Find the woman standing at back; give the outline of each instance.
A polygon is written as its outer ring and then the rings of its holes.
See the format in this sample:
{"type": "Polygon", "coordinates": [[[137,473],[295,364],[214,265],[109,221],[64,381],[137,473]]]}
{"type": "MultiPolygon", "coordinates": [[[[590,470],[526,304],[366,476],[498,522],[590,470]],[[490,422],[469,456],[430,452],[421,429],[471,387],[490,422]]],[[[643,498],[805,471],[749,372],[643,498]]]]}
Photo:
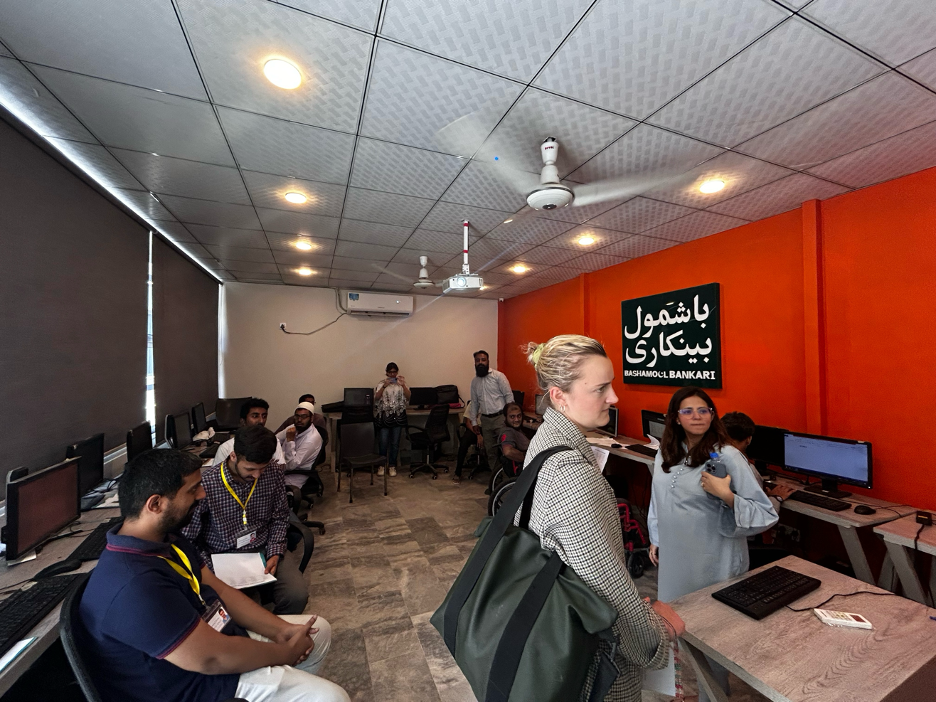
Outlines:
{"type": "MultiPolygon", "coordinates": [[[[591,589],[620,613],[613,627],[618,640],[617,661],[621,673],[605,700],[616,702],[635,702],[641,700],[641,668],[662,668],[667,661],[670,640],[683,632],[682,621],[668,605],[656,601],[652,606],[641,599],[628,573],[619,516],[613,491],[599,470],[585,432],[604,425],[609,421],[608,407],[618,400],[611,386],[614,370],[600,342],[579,335],[562,335],[541,344],[528,344],[526,352],[536,371],[539,386],[548,394],[549,408],[526,453],[525,466],[546,449],[564,445],[572,448],[547,458],[536,482],[529,527],[540,538],[542,547],[554,551],[591,589]]],[[[588,680],[594,679],[594,665],[588,680]]]]}

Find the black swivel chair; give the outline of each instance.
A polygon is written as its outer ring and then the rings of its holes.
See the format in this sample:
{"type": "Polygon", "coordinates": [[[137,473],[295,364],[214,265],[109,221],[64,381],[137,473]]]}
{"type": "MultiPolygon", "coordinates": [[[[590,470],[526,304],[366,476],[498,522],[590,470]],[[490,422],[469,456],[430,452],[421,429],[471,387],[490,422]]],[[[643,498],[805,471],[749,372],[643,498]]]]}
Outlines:
{"type": "Polygon", "coordinates": [[[407,425],[406,430],[411,446],[415,449],[426,452],[426,461],[413,464],[410,471],[410,478],[414,478],[416,472],[423,471],[432,473],[432,479],[438,479],[437,469],[447,473],[449,470],[448,466],[435,462],[441,452],[441,444],[449,440],[448,421],[449,405],[435,405],[431,409],[424,428],[407,425]]]}
{"type": "Polygon", "coordinates": [[[525,395],[525,391],[516,390],[512,390],[513,396],[513,401],[520,406],[521,410],[523,409],[524,405],[525,395]]]}
{"type": "MultiPolygon", "coordinates": [[[[60,637],[67,657],[78,684],[87,702],[103,702],[89,673],[81,652],[84,644],[83,638],[85,635],[80,624],[80,603],[89,578],[86,577],[67,595],[62,606],[59,627],[60,637]]],[[[240,698],[232,698],[226,702],[248,702],[240,698]]]]}
{"type": "MultiPolygon", "coordinates": [[[[371,474],[371,485],[374,485],[374,468],[380,466],[387,467],[387,458],[373,452],[375,441],[375,430],[374,425],[373,421],[342,425],[340,439],[340,460],[338,464],[338,482],[337,489],[340,493],[342,471],[347,470],[349,474],[349,503],[353,503],[353,484],[354,470],[359,469],[370,468],[371,474]]],[[[388,471],[384,472],[384,496],[388,495],[388,471]]]]}

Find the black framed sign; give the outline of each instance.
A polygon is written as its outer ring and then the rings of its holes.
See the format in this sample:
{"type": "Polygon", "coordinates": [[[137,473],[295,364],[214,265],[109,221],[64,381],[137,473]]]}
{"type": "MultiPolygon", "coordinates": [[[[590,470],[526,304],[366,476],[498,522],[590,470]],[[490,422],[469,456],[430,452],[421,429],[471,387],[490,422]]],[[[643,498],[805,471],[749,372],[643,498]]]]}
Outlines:
{"type": "Polygon", "coordinates": [[[691,385],[710,388],[722,388],[721,367],[719,283],[709,284],[630,300],[622,301],[623,382],[631,384],[641,384],[683,386],[691,385]]]}

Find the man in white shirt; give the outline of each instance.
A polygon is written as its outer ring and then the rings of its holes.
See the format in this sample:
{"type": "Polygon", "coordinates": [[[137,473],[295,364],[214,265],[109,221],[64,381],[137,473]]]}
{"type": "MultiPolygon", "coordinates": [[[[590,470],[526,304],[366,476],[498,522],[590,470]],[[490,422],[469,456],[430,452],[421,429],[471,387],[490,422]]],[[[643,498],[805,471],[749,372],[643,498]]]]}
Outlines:
{"type": "MultiPolygon", "coordinates": [[[[466,417],[466,424],[478,437],[478,449],[483,447],[487,456],[489,468],[493,471],[496,467],[499,438],[506,426],[503,410],[506,404],[513,401],[513,394],[508,380],[502,372],[490,369],[489,354],[483,350],[473,353],[476,373],[470,384],[470,403],[466,417]]],[[[452,479],[459,483],[459,475],[452,479]]]]}
{"type": "MultiPolygon", "coordinates": [[[[265,426],[267,420],[269,405],[265,400],[258,398],[250,398],[241,405],[240,413],[241,421],[241,426],[265,426]]],[[[220,465],[233,452],[234,440],[233,435],[232,438],[220,445],[213,459],[212,466],[220,465]]],[[[277,464],[284,466],[286,461],[281,447],[278,442],[270,465],[277,464]]]]}
{"type": "Polygon", "coordinates": [[[324,442],[319,432],[312,424],[315,407],[311,402],[300,402],[296,408],[294,415],[294,424],[288,427],[276,435],[284,456],[285,466],[285,480],[286,484],[300,489],[308,479],[324,442]]]}

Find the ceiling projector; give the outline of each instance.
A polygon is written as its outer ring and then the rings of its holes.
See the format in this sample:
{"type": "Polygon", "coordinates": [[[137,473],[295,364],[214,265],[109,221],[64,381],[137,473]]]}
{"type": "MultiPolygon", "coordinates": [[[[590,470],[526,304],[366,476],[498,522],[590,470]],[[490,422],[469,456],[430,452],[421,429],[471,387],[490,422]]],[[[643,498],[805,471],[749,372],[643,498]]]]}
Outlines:
{"type": "Polygon", "coordinates": [[[443,282],[443,293],[447,293],[453,291],[478,290],[483,286],[483,280],[480,275],[468,273],[468,274],[463,273],[450,277],[443,282]]]}

